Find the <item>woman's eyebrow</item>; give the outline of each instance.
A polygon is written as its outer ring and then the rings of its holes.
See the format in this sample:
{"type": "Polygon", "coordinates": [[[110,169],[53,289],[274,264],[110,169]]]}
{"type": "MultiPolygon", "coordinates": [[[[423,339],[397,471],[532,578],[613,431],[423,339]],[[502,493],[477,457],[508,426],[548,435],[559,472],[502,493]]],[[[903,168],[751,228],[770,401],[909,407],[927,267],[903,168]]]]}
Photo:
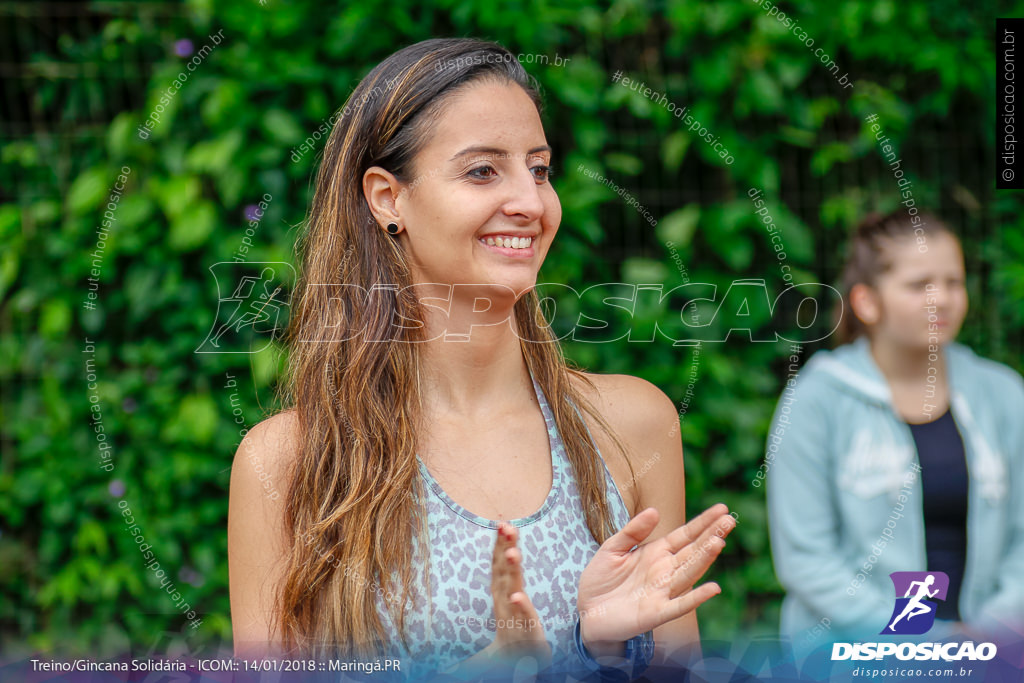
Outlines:
{"type": "MultiPolygon", "coordinates": [[[[486,146],[471,146],[455,154],[449,161],[453,161],[465,155],[477,153],[491,154],[497,156],[509,156],[508,150],[486,146]]],[[[551,152],[552,148],[548,145],[542,145],[527,151],[526,155],[530,155],[542,152],[551,152]]]]}

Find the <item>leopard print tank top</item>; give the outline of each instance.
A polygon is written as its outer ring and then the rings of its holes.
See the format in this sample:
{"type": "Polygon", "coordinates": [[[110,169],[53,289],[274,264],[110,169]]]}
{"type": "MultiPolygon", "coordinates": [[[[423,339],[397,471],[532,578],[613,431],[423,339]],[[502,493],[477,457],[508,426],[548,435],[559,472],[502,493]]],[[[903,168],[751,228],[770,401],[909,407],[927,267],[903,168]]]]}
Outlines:
{"type": "MultiPolygon", "coordinates": [[[[417,458],[426,496],[427,527],[429,534],[429,604],[422,599],[423,589],[419,589],[406,614],[407,633],[411,643],[408,648],[401,644],[395,624],[389,615],[383,592],[377,595],[377,611],[392,640],[386,655],[400,659],[401,673],[396,680],[424,680],[477,653],[494,640],[496,626],[490,589],[492,555],[499,522],[471,513],[451,499],[421,461],[417,458]]],[[[571,657],[577,608],[577,588],[581,573],[599,548],[586,526],[579,489],[545,394],[531,374],[531,380],[547,426],[551,455],[552,483],[548,496],[539,509],[529,516],[507,521],[518,528],[526,591],[537,611],[556,659],[560,656],[571,657]]],[[[604,471],[608,504],[617,531],[630,520],[628,509],[600,453],[604,471]]],[[[413,568],[427,566],[421,545],[413,534],[413,568]]]]}

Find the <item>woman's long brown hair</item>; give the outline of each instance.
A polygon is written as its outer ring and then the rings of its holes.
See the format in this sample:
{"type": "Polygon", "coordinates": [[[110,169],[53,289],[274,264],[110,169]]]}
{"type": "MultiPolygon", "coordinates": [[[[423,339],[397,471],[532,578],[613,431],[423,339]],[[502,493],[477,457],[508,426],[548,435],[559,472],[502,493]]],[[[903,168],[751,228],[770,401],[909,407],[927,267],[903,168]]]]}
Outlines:
{"type": "MultiPolygon", "coordinates": [[[[413,533],[428,548],[417,459],[419,328],[392,325],[423,319],[401,246],[378,226],[362,193],[362,175],[372,165],[382,166],[406,184],[414,177],[413,162],[448,96],[469,82],[488,77],[521,85],[541,112],[538,88],[513,55],[497,44],[469,39],[432,39],[404,48],[375,67],[352,93],[325,146],[308,221],[295,246],[300,273],[293,294],[287,337],[290,357],[279,399],[297,413],[298,451],[287,480],[284,526],[290,541],[284,580],[278,588],[273,637],[289,652],[323,656],[374,656],[392,643],[375,604],[379,593],[406,644],[405,610],[429,573],[414,578],[412,550],[413,533]]],[[[542,313],[535,289],[519,298],[513,311],[525,360],[549,402],[577,481],[590,534],[600,544],[616,531],[607,505],[603,467],[585,426],[572,403],[591,416],[624,456],[624,446],[590,403],[573,387],[570,374],[594,385],[565,358],[542,313]]]]}

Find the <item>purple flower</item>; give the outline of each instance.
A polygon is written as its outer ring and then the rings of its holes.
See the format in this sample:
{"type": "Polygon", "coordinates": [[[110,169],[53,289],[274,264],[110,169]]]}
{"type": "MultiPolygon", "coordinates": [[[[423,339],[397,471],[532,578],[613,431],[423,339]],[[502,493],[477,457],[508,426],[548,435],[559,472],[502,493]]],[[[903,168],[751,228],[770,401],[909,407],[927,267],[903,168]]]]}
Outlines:
{"type": "Polygon", "coordinates": [[[262,211],[258,205],[254,205],[250,204],[245,207],[244,212],[246,219],[250,221],[255,221],[259,220],[262,216],[262,211]]]}
{"type": "Polygon", "coordinates": [[[175,54],[180,57],[186,57],[192,54],[194,50],[192,42],[187,39],[177,40],[174,46],[175,54]]]}
{"type": "Polygon", "coordinates": [[[128,413],[132,413],[136,410],[137,406],[137,402],[131,397],[126,397],[122,403],[122,409],[128,413]]]}
{"type": "Polygon", "coordinates": [[[182,567],[179,573],[179,579],[195,587],[201,587],[205,582],[204,578],[190,567],[186,565],[182,567]]]}
{"type": "Polygon", "coordinates": [[[111,496],[119,498],[122,497],[125,491],[125,485],[120,479],[116,479],[112,480],[108,486],[108,491],[111,496]]]}

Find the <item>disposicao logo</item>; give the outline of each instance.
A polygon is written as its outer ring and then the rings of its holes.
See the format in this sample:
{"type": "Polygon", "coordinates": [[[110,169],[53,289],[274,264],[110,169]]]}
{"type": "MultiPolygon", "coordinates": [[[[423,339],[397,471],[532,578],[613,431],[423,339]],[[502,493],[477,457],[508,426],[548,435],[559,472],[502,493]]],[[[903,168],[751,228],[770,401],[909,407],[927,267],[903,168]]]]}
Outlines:
{"type": "Polygon", "coordinates": [[[945,600],[948,591],[949,577],[943,572],[918,572],[907,571],[890,573],[890,577],[894,585],[896,596],[895,606],[889,623],[879,634],[893,634],[916,635],[923,634],[930,630],[934,624],[937,605],[932,599],[945,600]]]}
{"type": "MultiPolygon", "coordinates": [[[[918,572],[907,571],[890,573],[896,596],[893,612],[880,635],[918,635],[926,633],[933,627],[938,604],[934,600],[945,600],[949,583],[948,576],[942,572],[918,572]]],[[[977,645],[972,641],[961,642],[888,642],[834,643],[831,660],[875,660],[894,655],[901,660],[989,660],[995,657],[997,649],[994,643],[981,643],[977,645]]]]}

